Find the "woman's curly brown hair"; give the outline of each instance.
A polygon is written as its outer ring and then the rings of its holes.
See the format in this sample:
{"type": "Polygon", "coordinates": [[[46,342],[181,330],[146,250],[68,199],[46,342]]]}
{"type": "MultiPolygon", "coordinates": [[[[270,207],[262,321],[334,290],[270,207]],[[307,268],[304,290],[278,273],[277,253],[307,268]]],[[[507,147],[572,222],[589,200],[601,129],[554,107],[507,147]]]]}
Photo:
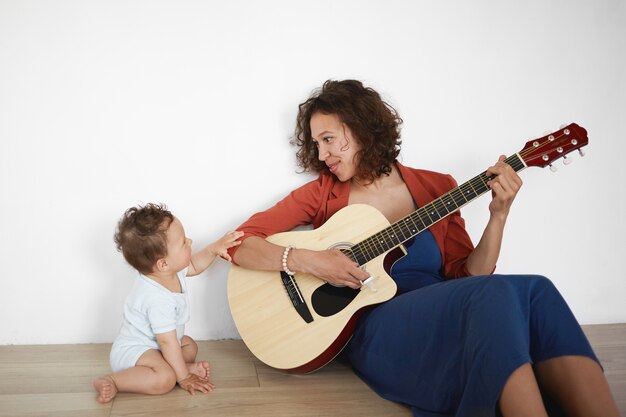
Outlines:
{"type": "Polygon", "coordinates": [[[391,166],[399,154],[401,142],[400,137],[400,126],[403,122],[394,108],[383,100],[377,92],[356,80],[345,80],[341,81],[327,80],[320,89],[315,90],[309,99],[299,105],[295,134],[291,143],[299,148],[296,154],[298,164],[304,171],[321,172],[329,172],[327,165],[318,159],[318,150],[311,136],[310,119],[317,112],[337,115],[341,121],[347,125],[355,138],[361,144],[361,149],[357,154],[357,178],[370,182],[384,174],[388,175],[391,171],[391,166]]]}

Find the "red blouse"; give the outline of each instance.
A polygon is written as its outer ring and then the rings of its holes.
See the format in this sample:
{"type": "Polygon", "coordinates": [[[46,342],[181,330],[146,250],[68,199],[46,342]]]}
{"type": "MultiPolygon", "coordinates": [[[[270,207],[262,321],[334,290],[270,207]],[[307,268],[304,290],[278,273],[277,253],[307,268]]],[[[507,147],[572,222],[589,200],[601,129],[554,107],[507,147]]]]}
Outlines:
{"type": "MultiPolygon", "coordinates": [[[[312,224],[315,229],[320,226],[339,210],[348,204],[350,182],[341,182],[333,175],[321,173],[318,178],[296,189],[275,205],[267,210],[254,215],[236,229],[244,232],[242,240],[252,236],[258,236],[264,238],[277,233],[291,230],[298,226],[312,224]]],[[[467,258],[474,248],[473,244],[465,229],[464,220],[458,211],[429,227],[441,252],[444,278],[458,278],[470,275],[466,267],[467,258]]],[[[407,167],[395,162],[416,204],[421,207],[456,187],[458,183],[449,175],[407,167]]],[[[238,246],[228,250],[233,259],[238,246]]]]}

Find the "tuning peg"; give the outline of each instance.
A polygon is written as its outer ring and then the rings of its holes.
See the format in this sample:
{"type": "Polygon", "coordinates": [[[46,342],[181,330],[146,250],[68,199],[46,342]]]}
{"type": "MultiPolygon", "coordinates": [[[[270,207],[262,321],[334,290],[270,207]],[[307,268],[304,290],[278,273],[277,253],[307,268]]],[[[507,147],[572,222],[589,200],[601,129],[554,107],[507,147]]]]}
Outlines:
{"type": "Polygon", "coordinates": [[[564,165],[568,165],[572,163],[573,161],[573,159],[569,158],[566,157],[568,156],[564,156],[563,159],[563,163],[564,165]]]}
{"type": "Polygon", "coordinates": [[[557,167],[552,165],[551,163],[549,166],[549,167],[552,172],[556,172],[558,169],[557,167]]]}
{"type": "Polygon", "coordinates": [[[581,157],[584,157],[585,155],[585,151],[581,148],[579,149],[578,150],[578,151],[581,157]]]}

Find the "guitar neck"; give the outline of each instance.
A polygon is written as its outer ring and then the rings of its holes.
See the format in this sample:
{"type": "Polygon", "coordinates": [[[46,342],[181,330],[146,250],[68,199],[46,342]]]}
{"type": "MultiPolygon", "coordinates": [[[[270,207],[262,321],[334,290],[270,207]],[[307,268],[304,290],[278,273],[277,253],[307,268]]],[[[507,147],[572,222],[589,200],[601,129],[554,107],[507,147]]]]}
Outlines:
{"type": "MultiPolygon", "coordinates": [[[[487,184],[489,180],[485,171],[475,177],[434,200],[393,224],[366,239],[343,251],[361,266],[380,255],[400,245],[461,208],[478,197],[490,190],[487,184]]],[[[511,166],[517,173],[527,167],[519,154],[515,154],[507,158],[504,162],[511,166]]]]}

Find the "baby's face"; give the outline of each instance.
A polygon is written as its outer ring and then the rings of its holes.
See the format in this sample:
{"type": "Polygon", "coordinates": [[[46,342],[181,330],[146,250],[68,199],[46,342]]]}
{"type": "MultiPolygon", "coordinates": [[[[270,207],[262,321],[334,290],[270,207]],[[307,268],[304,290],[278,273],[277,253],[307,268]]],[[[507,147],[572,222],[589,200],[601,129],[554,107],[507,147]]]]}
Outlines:
{"type": "Polygon", "coordinates": [[[167,255],[165,259],[172,270],[177,272],[182,270],[188,266],[191,259],[192,247],[192,240],[186,237],[184,229],[179,219],[175,217],[171,223],[166,233],[167,241],[167,255]]]}

